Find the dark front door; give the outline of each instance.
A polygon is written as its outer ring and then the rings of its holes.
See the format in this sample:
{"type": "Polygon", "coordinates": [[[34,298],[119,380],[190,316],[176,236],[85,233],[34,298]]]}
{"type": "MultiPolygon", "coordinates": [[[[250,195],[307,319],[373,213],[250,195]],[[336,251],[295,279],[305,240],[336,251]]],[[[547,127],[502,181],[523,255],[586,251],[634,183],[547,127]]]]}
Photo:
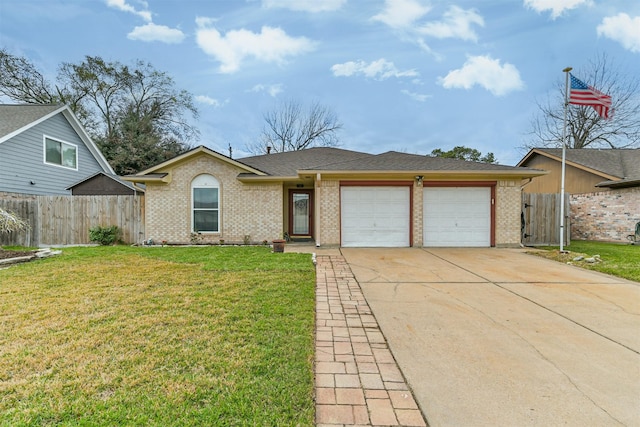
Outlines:
{"type": "Polygon", "coordinates": [[[289,190],[289,235],[292,237],[312,237],[313,223],[313,194],[312,190],[289,190]]]}

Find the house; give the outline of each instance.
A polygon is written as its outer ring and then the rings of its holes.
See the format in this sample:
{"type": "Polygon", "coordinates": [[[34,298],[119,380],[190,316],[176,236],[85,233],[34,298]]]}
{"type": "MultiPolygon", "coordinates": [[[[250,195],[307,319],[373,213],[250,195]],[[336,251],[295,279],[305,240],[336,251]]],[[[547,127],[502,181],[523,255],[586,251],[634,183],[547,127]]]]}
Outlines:
{"type": "Polygon", "coordinates": [[[262,242],[282,238],[285,234],[294,239],[313,239],[317,245],[331,245],[371,247],[446,246],[516,246],[520,244],[521,184],[546,172],[532,169],[391,152],[376,155],[334,148],[319,148],[234,159],[200,146],[137,174],[124,177],[128,181],[145,184],[145,238],[175,243],[204,242],[262,242]]]}
{"type": "MultiPolygon", "coordinates": [[[[588,149],[566,149],[565,162],[565,193],[574,194],[589,193],[599,191],[606,191],[612,188],[620,188],[640,185],[640,149],[588,149]]],[[[534,148],[529,151],[516,166],[548,170],[549,174],[536,178],[522,190],[529,193],[560,193],[561,183],[562,148],[534,148]]]]}
{"type": "Polygon", "coordinates": [[[39,195],[71,195],[70,186],[87,177],[99,172],[114,176],[113,170],[68,106],[56,105],[0,105],[0,192],[39,195]]]}
{"type": "Polygon", "coordinates": [[[144,189],[136,186],[130,182],[122,180],[119,176],[107,174],[101,171],[96,173],[77,182],[66,189],[70,190],[72,195],[135,195],[140,193],[144,193],[144,189]]]}
{"type": "MultiPolygon", "coordinates": [[[[618,242],[626,242],[628,235],[633,233],[636,225],[640,220],[640,149],[567,149],[565,154],[565,192],[569,202],[568,219],[571,239],[618,242]]],[[[529,193],[560,193],[561,179],[562,149],[534,148],[518,164],[518,166],[544,169],[551,172],[546,175],[537,177],[522,190],[529,193]]],[[[543,234],[529,231],[531,235],[543,234]]]]}

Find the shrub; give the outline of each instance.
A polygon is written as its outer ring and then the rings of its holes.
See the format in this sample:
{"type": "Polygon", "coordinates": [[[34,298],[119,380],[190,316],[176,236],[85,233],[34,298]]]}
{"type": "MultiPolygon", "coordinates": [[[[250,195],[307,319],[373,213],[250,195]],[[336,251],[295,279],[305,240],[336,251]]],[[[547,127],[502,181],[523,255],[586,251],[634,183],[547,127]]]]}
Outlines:
{"type": "Polygon", "coordinates": [[[10,232],[26,230],[29,228],[29,224],[20,218],[14,213],[0,208],[0,232],[5,233],[10,233],[10,232]]]}
{"type": "Polygon", "coordinates": [[[121,234],[120,229],[115,225],[110,226],[96,226],[89,229],[89,233],[90,241],[99,243],[101,245],[111,245],[115,243],[119,240],[121,234]]]}

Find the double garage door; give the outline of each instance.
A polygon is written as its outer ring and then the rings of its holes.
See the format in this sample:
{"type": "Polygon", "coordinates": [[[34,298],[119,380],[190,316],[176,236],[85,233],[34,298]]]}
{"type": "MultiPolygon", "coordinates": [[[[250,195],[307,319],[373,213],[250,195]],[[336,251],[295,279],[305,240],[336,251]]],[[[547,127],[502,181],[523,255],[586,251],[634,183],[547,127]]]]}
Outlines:
{"type": "MultiPolygon", "coordinates": [[[[341,227],[342,247],[410,247],[411,207],[410,186],[346,186],[341,188],[341,227]]],[[[491,192],[489,187],[428,187],[423,189],[423,238],[424,246],[459,247],[486,247],[491,245],[491,192]]]]}

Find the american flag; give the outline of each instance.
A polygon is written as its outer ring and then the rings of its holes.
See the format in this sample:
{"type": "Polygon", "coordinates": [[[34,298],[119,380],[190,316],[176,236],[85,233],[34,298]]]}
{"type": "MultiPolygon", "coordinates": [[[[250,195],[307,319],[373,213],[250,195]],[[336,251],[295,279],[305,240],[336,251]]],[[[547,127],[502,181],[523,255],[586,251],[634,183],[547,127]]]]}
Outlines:
{"type": "Polygon", "coordinates": [[[610,118],[611,103],[611,97],[586,84],[572,75],[570,75],[571,79],[571,83],[569,103],[577,105],[583,105],[592,106],[601,117],[606,119],[610,118]]]}

